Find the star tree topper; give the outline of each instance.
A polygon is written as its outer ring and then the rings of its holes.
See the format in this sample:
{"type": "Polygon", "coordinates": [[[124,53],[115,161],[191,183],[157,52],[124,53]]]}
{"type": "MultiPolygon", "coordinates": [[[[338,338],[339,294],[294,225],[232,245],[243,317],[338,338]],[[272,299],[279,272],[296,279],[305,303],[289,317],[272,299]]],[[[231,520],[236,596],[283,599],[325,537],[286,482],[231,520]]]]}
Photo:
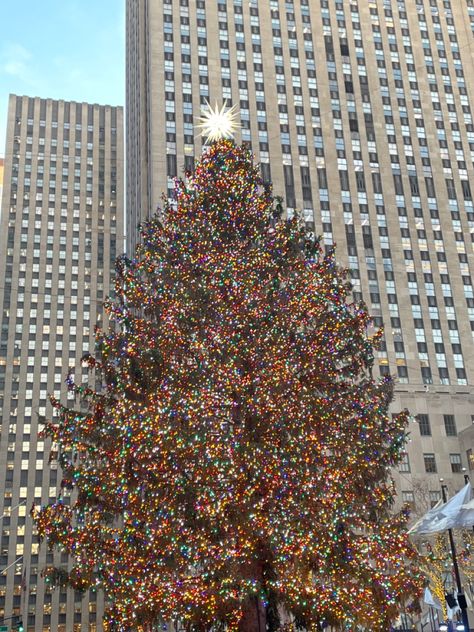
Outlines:
{"type": "Polygon", "coordinates": [[[200,118],[197,127],[201,128],[201,135],[207,137],[207,142],[213,142],[222,139],[234,138],[234,134],[238,126],[237,105],[228,108],[225,101],[220,110],[216,101],[214,109],[207,102],[207,108],[202,110],[200,118]]]}

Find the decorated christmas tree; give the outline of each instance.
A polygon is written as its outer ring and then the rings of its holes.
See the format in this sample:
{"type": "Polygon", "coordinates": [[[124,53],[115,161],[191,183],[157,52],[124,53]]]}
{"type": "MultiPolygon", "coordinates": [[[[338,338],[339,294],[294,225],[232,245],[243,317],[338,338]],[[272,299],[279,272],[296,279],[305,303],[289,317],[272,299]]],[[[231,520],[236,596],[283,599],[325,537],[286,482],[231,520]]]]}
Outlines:
{"type": "Polygon", "coordinates": [[[134,260],[118,259],[116,297],[107,307],[112,324],[108,331],[98,331],[96,355],[85,358],[98,389],[69,383],[77,395],[77,410],[55,403],[58,415],[44,430],[58,447],[64,486],[73,490],[70,504],[61,499],[35,512],[38,531],[52,546],[68,552],[75,565],[67,575],[51,574],[78,589],[103,588],[110,606],[106,616],[106,630],[149,630],[160,621],[177,621],[188,630],[223,629],[253,631],[275,630],[284,625],[317,630],[331,624],[340,630],[387,631],[402,605],[417,597],[420,583],[415,556],[406,536],[406,516],[391,514],[394,492],[389,473],[404,449],[407,414],[392,417],[388,412],[393,386],[390,378],[372,378],[373,350],[378,337],[364,306],[352,303],[350,286],[332,251],[326,253],[317,240],[309,237],[297,216],[284,220],[281,206],[263,182],[248,150],[222,138],[206,148],[195,172],[176,182],[176,200],[142,227],[142,244],[134,260]]]}

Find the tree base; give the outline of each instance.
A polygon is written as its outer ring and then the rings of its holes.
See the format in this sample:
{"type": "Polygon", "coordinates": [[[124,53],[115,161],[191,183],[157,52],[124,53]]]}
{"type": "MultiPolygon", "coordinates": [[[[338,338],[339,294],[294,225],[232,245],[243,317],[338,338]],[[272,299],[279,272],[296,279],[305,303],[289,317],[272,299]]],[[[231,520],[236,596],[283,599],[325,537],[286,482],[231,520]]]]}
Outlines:
{"type": "Polygon", "coordinates": [[[242,617],[239,623],[239,632],[266,632],[266,614],[264,606],[261,600],[258,596],[252,596],[247,599],[244,604],[242,617]]]}

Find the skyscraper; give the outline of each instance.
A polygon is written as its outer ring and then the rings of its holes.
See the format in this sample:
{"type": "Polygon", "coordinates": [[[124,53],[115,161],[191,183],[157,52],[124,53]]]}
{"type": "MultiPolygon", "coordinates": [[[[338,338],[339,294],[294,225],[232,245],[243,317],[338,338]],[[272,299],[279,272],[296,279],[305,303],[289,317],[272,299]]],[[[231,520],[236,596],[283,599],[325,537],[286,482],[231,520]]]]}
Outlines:
{"type": "Polygon", "coordinates": [[[3,187],[4,167],[4,159],[0,157],[0,215],[1,213],[1,204],[3,187]]]}
{"type": "Polygon", "coordinates": [[[323,235],[326,244],[337,244],[337,258],[350,269],[356,299],[365,299],[378,327],[384,325],[385,337],[376,359],[375,374],[395,373],[398,380],[393,410],[407,407],[413,414],[407,457],[396,477],[404,501],[412,502],[416,485],[423,487],[432,502],[439,496],[439,476],[459,488],[465,463],[456,434],[474,421],[472,386],[474,378],[474,319],[473,260],[474,207],[472,192],[474,141],[471,101],[474,91],[473,63],[474,1],[428,0],[267,0],[165,1],[127,0],[127,106],[129,250],[136,241],[135,225],[159,206],[161,192],[171,195],[172,177],[191,165],[203,146],[194,126],[205,103],[238,104],[242,126],[235,140],[251,145],[266,181],[272,181],[275,194],[284,196],[289,215],[299,208],[309,231],[323,235]]]}
{"type": "Polygon", "coordinates": [[[68,555],[48,553],[45,546],[39,547],[29,512],[33,504],[45,504],[60,494],[67,503],[70,490],[60,488],[56,447],[38,437],[42,419],[53,412],[47,396],[53,395],[64,403],[73,404],[64,383],[69,367],[77,367],[76,380],[82,381],[80,358],[94,347],[94,326],[103,319],[103,300],[113,292],[114,260],[123,247],[123,108],[18,96],[11,95],[9,101],[0,243],[0,304],[1,308],[0,379],[1,441],[0,454],[0,508],[1,534],[0,557],[0,623],[11,624],[21,618],[26,630],[66,632],[101,629],[102,604],[95,594],[85,598],[71,590],[50,591],[40,573],[51,562],[67,569],[68,555]]]}

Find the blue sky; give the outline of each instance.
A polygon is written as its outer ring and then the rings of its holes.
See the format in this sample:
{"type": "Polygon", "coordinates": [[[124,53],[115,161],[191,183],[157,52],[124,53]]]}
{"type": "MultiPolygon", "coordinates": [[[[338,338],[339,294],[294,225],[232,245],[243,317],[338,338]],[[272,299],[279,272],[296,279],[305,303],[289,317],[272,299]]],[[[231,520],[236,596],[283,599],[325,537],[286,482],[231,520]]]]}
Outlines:
{"type": "Polygon", "coordinates": [[[124,105],[124,91],[125,0],[17,0],[13,2],[5,0],[0,3],[0,155],[4,155],[5,143],[5,128],[9,93],[115,105],[124,105]]]}

